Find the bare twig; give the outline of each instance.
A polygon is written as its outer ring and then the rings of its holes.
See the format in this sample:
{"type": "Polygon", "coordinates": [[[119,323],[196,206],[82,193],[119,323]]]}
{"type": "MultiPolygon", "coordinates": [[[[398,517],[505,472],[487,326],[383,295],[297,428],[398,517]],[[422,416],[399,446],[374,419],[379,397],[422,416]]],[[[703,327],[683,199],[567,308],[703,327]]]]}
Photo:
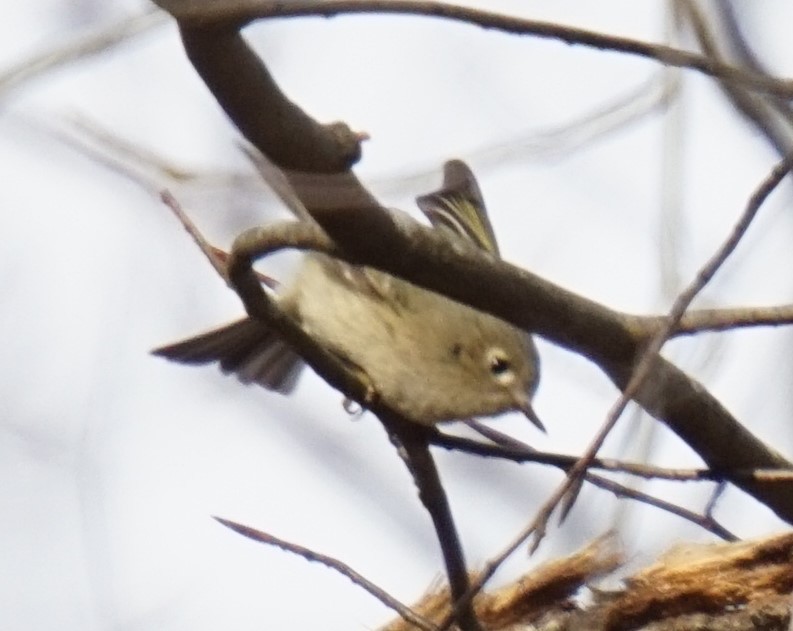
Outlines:
{"type": "Polygon", "coordinates": [[[786,484],[793,481],[793,472],[785,470],[769,469],[771,470],[763,469],[757,469],[752,471],[752,476],[754,480],[765,482],[776,482],[786,484]]]}
{"type": "MultiPolygon", "coordinates": [[[[496,445],[491,445],[467,438],[436,431],[431,434],[430,439],[433,445],[484,457],[498,458],[520,463],[546,464],[568,471],[578,462],[579,457],[538,451],[512,437],[502,434],[496,445]]],[[[590,468],[617,473],[624,473],[642,478],[686,482],[707,482],[718,481],[724,477],[724,473],[705,469],[675,469],[622,461],[610,458],[594,458],[590,468]]],[[[478,432],[480,428],[488,432],[490,438],[497,431],[478,424],[478,427],[472,425],[478,432]]],[[[752,471],[745,475],[753,475],[752,471]]]]}
{"type": "Polygon", "coordinates": [[[714,489],[705,507],[704,512],[705,516],[709,518],[713,518],[713,514],[727,487],[727,482],[719,482],[714,489]]]}
{"type": "Polygon", "coordinates": [[[450,616],[452,622],[457,622],[463,631],[483,631],[475,613],[471,599],[464,599],[470,587],[470,582],[464,555],[451,512],[447,497],[429,449],[429,432],[426,428],[417,426],[386,410],[381,410],[378,415],[414,480],[422,503],[432,519],[446,567],[452,601],[460,604],[454,607],[450,616]]]}
{"type": "Polygon", "coordinates": [[[212,518],[221,524],[246,537],[258,542],[276,547],[299,556],[310,562],[316,562],[332,569],[346,577],[378,599],[381,603],[397,612],[402,618],[425,631],[437,631],[437,626],[430,622],[396,599],[387,592],[370,581],[357,572],[348,565],[337,559],[314,551],[300,545],[289,542],[259,530],[216,516],[212,518]]]}
{"type": "Polygon", "coordinates": [[[226,272],[226,266],[218,250],[211,245],[204,237],[189,217],[183,210],[177,199],[168,191],[165,190],[161,192],[161,199],[166,206],[168,206],[202,252],[220,277],[228,283],[226,272]]]}
{"type": "MultiPolygon", "coordinates": [[[[632,499],[668,512],[699,526],[722,539],[730,541],[738,539],[708,514],[699,514],[672,503],[631,488],[610,479],[588,471],[585,476],[586,481],[621,498],[632,499]]],[[[505,450],[509,453],[535,452],[531,447],[516,439],[477,421],[468,421],[468,426],[497,443],[497,450],[505,450]]],[[[723,475],[707,470],[691,470],[691,480],[720,482],[723,475]]],[[[462,446],[455,445],[454,448],[479,455],[490,455],[462,446]]],[[[570,458],[569,466],[556,465],[568,472],[577,459],[570,458]]],[[[762,472],[750,471],[744,475],[755,476],[762,472]]],[[[662,478],[664,471],[674,475],[673,470],[659,470],[662,478]]],[[[616,462],[617,470],[626,471],[620,468],[623,463],[616,462]]],[[[435,437],[432,444],[441,444],[435,437]]],[[[793,475],[792,471],[787,473],[789,479],[793,475]]],[[[676,472],[686,475],[681,469],[676,472]]]]}
{"type": "Polygon", "coordinates": [[[479,148],[475,148],[468,154],[478,168],[492,167],[510,161],[531,159],[545,163],[550,159],[558,159],[590,146],[616,132],[644,119],[650,114],[665,110],[676,97],[679,90],[679,78],[667,80],[665,71],[660,71],[639,85],[590,110],[578,115],[563,123],[546,129],[532,130],[529,134],[511,133],[508,140],[479,148]]]}
{"type": "MultiPolygon", "coordinates": [[[[706,332],[717,332],[742,328],[766,326],[780,326],[793,324],[793,304],[787,304],[778,306],[760,307],[720,308],[687,311],[677,324],[670,337],[676,337],[706,332]]],[[[659,330],[663,324],[665,317],[650,317],[644,319],[648,326],[648,335],[652,334],[649,329],[659,330]]]]}
{"type": "Polygon", "coordinates": [[[38,131],[42,131],[110,171],[121,176],[140,187],[149,194],[157,195],[165,188],[181,191],[189,187],[204,189],[223,187],[236,192],[251,192],[264,190],[265,185],[260,178],[251,173],[232,171],[190,169],[170,161],[158,154],[115,133],[83,114],[74,113],[63,116],[37,116],[15,113],[14,118],[38,131]]]}
{"type": "Polygon", "coordinates": [[[720,63],[710,58],[670,47],[568,26],[516,17],[478,9],[428,0],[325,0],[319,3],[314,0],[292,0],[288,3],[265,0],[226,1],[221,6],[214,2],[175,2],[171,0],[157,0],[157,4],[169,11],[184,25],[205,27],[210,24],[229,24],[240,25],[257,19],[311,16],[331,16],[358,13],[406,14],[457,21],[516,35],[527,35],[558,40],[567,44],[576,44],[598,49],[619,52],[654,60],[665,65],[689,68],[723,80],[737,82],[747,87],[789,98],[793,95],[793,81],[776,79],[720,63]]]}
{"type": "MultiPolygon", "coordinates": [[[[220,277],[227,283],[229,282],[226,273],[229,256],[227,252],[214,246],[207,240],[185,212],[176,198],[167,189],[160,192],[161,201],[168,206],[202,252],[220,277]]],[[[278,288],[279,284],[275,279],[260,272],[255,272],[257,279],[272,289],[278,288]]]]}
{"type": "Polygon", "coordinates": [[[701,513],[689,510],[679,505],[631,488],[599,475],[588,473],[584,479],[597,487],[610,492],[619,498],[631,499],[659,509],[681,518],[726,541],[737,541],[738,537],[720,523],[706,510],[701,513]]]}

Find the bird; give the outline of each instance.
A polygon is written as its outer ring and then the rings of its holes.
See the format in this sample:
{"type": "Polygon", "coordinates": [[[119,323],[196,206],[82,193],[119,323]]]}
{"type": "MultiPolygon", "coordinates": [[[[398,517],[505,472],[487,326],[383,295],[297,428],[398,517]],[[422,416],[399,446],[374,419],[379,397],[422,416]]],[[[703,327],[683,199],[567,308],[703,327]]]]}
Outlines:
{"type": "MultiPolygon", "coordinates": [[[[371,267],[354,265],[321,253],[307,253],[293,282],[275,295],[279,307],[296,320],[306,332],[350,366],[363,372],[378,399],[416,424],[428,425],[519,410],[541,430],[546,431],[531,404],[540,379],[540,359],[532,335],[501,319],[371,267]]],[[[183,364],[218,364],[222,372],[234,374],[244,384],[257,384],[286,395],[294,390],[305,365],[301,357],[262,320],[246,317],[199,335],[157,348],[152,354],[183,364]]],[[[501,256],[478,183],[469,166],[459,159],[446,162],[442,189],[417,198],[416,203],[433,227],[451,239],[461,239],[496,256],[501,256]]],[[[297,216],[305,217],[305,208],[297,216]]]]}

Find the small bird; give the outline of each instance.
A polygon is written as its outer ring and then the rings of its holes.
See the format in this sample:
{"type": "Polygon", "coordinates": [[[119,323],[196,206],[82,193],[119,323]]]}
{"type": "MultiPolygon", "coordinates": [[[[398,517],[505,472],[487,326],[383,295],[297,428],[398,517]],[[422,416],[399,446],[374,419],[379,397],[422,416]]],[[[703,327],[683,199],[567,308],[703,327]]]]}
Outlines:
{"type": "MultiPolygon", "coordinates": [[[[294,281],[276,296],[280,308],[290,315],[317,341],[365,374],[377,398],[412,421],[424,425],[520,410],[540,429],[545,429],[530,404],[539,382],[539,357],[531,335],[500,319],[380,271],[364,266],[355,266],[320,253],[306,254],[294,281]]],[[[256,383],[284,394],[293,391],[304,364],[300,357],[261,320],[246,318],[194,337],[154,350],[153,354],[186,364],[218,363],[223,373],[234,373],[242,383],[256,383]]],[[[459,159],[446,162],[443,188],[416,201],[435,229],[443,231],[451,239],[464,239],[496,256],[500,255],[479,187],[469,167],[459,159]]]]}

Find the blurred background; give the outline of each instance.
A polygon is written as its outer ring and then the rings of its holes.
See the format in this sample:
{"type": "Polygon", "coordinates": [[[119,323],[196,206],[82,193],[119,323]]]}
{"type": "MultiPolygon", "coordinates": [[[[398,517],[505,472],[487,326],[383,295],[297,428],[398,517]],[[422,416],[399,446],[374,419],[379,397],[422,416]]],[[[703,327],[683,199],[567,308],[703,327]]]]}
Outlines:
{"type": "MultiPolygon", "coordinates": [[[[33,0],[8,5],[0,22],[0,288],[0,629],[64,629],[372,629],[392,618],[392,613],[350,581],[325,568],[245,539],[210,519],[216,514],[341,559],[404,602],[415,601],[443,569],[435,536],[408,474],[374,416],[350,417],[339,394],[308,372],[291,398],[244,386],[210,368],[186,368],[149,356],[150,349],[239,317],[243,309],[160,200],[156,191],[168,187],[213,244],[226,248],[241,230],[287,214],[257,180],[235,144],[238,136],[185,58],[173,21],[144,1],[33,0]]],[[[506,259],[609,307],[637,313],[663,313],[732,228],[752,192],[788,145],[784,122],[762,132],[739,113],[712,79],[625,55],[426,18],[370,15],[278,20],[253,25],[245,31],[290,97],[321,121],[342,120],[371,135],[356,171],[385,204],[416,213],[413,197],[438,187],[444,160],[463,157],[477,174],[506,259]]],[[[782,326],[696,336],[671,342],[664,353],[697,378],[756,435],[791,458],[791,333],[782,326]]],[[[557,470],[436,452],[470,565],[482,565],[528,522],[562,477],[557,470]]],[[[494,578],[499,584],[541,562],[568,553],[613,527],[634,569],[675,543],[713,541],[712,534],[667,513],[586,486],[568,521],[553,527],[539,552],[529,560],[522,548],[494,578]]],[[[544,374],[535,407],[550,431],[543,437],[521,417],[493,419],[492,425],[543,450],[577,454],[586,447],[619,393],[587,360],[540,340],[544,374]]],[[[774,305],[793,302],[791,186],[785,182],[767,202],[734,255],[694,305],[698,307],[774,305]]],[[[522,1],[478,3],[491,10],[682,47],[698,46],[681,5],[663,1],[522,1]]],[[[782,0],[759,3],[694,2],[727,58],[743,45],[774,75],[793,76],[793,5],[782,0]]],[[[631,407],[603,448],[606,455],[675,467],[700,466],[697,456],[665,429],[631,407]]],[[[733,488],[716,504],[715,517],[738,537],[760,536],[785,527],[768,510],[733,488]]],[[[713,492],[712,485],[619,480],[701,513],[713,492]]],[[[264,262],[262,270],[285,279],[296,258],[283,256],[264,262]]]]}

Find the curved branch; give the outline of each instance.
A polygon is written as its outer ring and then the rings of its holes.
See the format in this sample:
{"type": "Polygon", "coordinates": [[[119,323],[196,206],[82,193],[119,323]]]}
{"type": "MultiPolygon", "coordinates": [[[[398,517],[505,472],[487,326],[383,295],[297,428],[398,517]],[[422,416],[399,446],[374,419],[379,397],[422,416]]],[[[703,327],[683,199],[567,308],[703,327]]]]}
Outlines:
{"type": "MultiPolygon", "coordinates": [[[[187,47],[192,49],[191,58],[219,101],[236,105],[224,106],[243,133],[255,127],[256,135],[250,139],[276,166],[285,167],[278,157],[289,154],[286,174],[303,204],[338,248],[338,256],[352,263],[370,265],[495,315],[583,355],[596,363],[621,390],[628,385],[636,360],[646,342],[644,320],[620,313],[563,289],[535,275],[481,252],[449,242],[444,236],[407,218],[403,213],[391,213],[382,208],[350,171],[328,175],[350,158],[343,146],[329,140],[319,166],[316,156],[282,146],[286,143],[306,148],[306,138],[259,132],[259,128],[276,123],[301,130],[306,114],[282,94],[264,68],[239,35],[226,29],[182,27],[187,47]],[[228,67],[241,68],[240,75],[259,85],[245,85],[245,93],[224,90],[227,84],[219,75],[228,74],[228,67]],[[268,108],[279,114],[276,120],[268,108]]],[[[652,415],[662,421],[695,450],[712,470],[791,468],[790,462],[750,433],[702,385],[662,357],[653,365],[653,380],[637,392],[635,400],[652,415]]],[[[793,494],[782,484],[770,485],[754,480],[730,478],[732,482],[762,502],[783,519],[793,522],[793,494]]],[[[330,378],[331,384],[348,394],[364,395],[354,384],[330,378]]],[[[330,377],[322,369],[315,365],[322,376],[330,377]]]]}
{"type": "Polygon", "coordinates": [[[284,169],[293,169],[317,173],[334,173],[345,172],[360,159],[360,135],[353,132],[343,123],[319,124],[292,103],[282,92],[261,60],[251,49],[233,26],[219,25],[203,29],[187,28],[181,23],[180,30],[184,47],[190,60],[229,117],[235,122],[242,133],[257,147],[271,147],[270,159],[284,169]]]}
{"type": "Polygon", "coordinates": [[[526,35],[557,40],[569,45],[581,45],[601,50],[615,51],[654,60],[664,65],[688,68],[716,78],[737,83],[749,88],[787,98],[793,97],[793,81],[776,79],[768,76],[725,64],[711,58],[675,48],[558,24],[516,17],[478,9],[429,0],[299,0],[287,2],[274,2],[270,0],[227,0],[222,4],[205,0],[155,0],[156,4],[168,11],[181,23],[193,27],[203,27],[209,24],[229,24],[237,28],[257,19],[315,16],[331,17],[343,14],[397,14],[439,18],[460,22],[515,35],[526,35]]]}

